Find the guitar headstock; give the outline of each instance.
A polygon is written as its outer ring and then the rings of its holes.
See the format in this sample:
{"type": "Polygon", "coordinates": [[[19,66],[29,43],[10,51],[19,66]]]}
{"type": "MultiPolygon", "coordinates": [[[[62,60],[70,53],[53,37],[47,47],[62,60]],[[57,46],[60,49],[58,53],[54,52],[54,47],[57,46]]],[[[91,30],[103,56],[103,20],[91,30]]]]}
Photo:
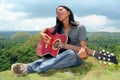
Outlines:
{"type": "Polygon", "coordinates": [[[115,55],[116,54],[110,53],[107,51],[103,50],[101,51],[96,51],[94,55],[93,56],[99,60],[101,60],[114,63],[114,64],[118,64],[118,62],[115,55]]]}

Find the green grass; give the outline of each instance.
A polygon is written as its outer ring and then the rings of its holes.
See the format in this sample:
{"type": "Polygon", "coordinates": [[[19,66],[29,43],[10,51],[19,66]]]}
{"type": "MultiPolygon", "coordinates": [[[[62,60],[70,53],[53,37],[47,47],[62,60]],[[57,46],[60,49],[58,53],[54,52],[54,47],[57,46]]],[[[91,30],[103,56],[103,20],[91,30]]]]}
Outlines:
{"type": "Polygon", "coordinates": [[[104,69],[102,70],[95,70],[91,71],[84,76],[81,80],[120,80],[120,72],[118,71],[109,71],[104,69]]]}
{"type": "Polygon", "coordinates": [[[10,71],[6,71],[0,72],[0,80],[119,80],[120,74],[120,65],[116,66],[114,64],[110,65],[99,64],[97,60],[93,58],[87,58],[89,59],[85,60],[84,64],[78,67],[74,67],[62,69],[56,70],[51,70],[44,73],[31,73],[25,76],[19,77],[18,77],[15,75],[10,71]]]}

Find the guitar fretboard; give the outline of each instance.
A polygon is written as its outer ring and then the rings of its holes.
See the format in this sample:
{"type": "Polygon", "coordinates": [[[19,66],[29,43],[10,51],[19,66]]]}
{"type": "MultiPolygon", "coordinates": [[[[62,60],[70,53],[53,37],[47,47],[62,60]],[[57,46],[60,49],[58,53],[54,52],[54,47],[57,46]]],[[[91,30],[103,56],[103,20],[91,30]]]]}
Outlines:
{"type": "Polygon", "coordinates": [[[77,52],[81,49],[80,47],[68,44],[60,43],[58,47],[60,48],[69,49],[73,50],[77,52]]]}
{"type": "MultiPolygon", "coordinates": [[[[58,46],[59,48],[70,49],[75,51],[78,52],[80,51],[81,47],[75,46],[70,44],[60,43],[58,46]]],[[[89,49],[87,53],[89,55],[90,55],[94,56],[95,52],[96,51],[92,50],[89,49]]]]}

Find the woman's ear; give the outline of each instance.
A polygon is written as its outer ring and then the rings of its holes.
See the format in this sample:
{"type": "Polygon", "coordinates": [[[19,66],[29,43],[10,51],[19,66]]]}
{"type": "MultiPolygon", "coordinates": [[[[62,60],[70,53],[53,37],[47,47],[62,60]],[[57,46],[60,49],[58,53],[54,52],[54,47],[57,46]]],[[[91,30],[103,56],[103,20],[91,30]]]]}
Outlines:
{"type": "Polygon", "coordinates": [[[68,15],[70,15],[70,11],[68,11],[68,15]]]}

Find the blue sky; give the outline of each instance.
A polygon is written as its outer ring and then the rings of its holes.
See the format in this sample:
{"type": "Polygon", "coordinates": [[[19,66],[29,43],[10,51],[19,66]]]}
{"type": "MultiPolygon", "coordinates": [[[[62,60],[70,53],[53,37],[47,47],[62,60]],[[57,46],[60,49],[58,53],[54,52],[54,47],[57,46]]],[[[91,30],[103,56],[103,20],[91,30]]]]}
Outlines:
{"type": "Polygon", "coordinates": [[[55,25],[56,9],[57,6],[62,5],[68,6],[73,12],[75,17],[75,20],[78,21],[86,27],[87,31],[91,32],[98,31],[116,32],[120,32],[120,9],[119,11],[120,5],[120,0],[0,0],[0,31],[23,31],[21,30],[28,31],[40,31],[45,28],[47,27],[51,27],[55,25]]]}

